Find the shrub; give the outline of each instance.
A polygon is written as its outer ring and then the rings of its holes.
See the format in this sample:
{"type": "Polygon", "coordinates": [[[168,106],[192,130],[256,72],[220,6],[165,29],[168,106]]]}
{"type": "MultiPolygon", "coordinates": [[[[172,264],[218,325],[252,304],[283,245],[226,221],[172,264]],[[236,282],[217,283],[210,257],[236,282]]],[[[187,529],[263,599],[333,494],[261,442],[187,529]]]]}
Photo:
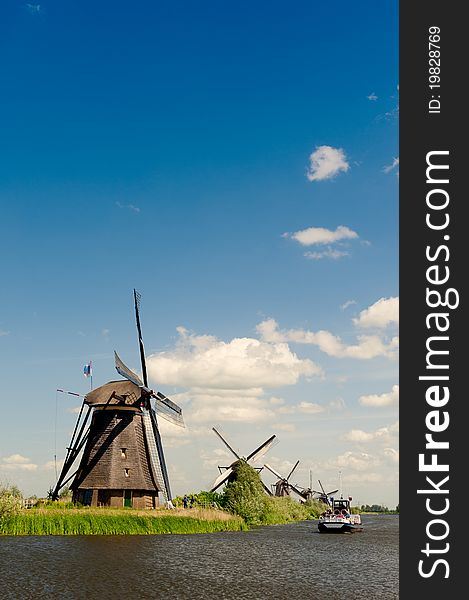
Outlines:
{"type": "MultiPolygon", "coordinates": [[[[211,508],[220,508],[222,505],[223,499],[222,495],[215,492],[206,491],[202,491],[198,493],[190,493],[186,494],[190,504],[192,507],[211,508]]],[[[175,507],[179,508],[183,506],[183,496],[176,496],[172,501],[175,507]]]]}
{"type": "Polygon", "coordinates": [[[15,486],[7,486],[0,484],[0,519],[6,518],[18,513],[22,505],[22,495],[19,489],[15,486]]]}
{"type": "Polygon", "coordinates": [[[262,523],[266,509],[265,500],[265,492],[258,473],[255,469],[248,465],[245,460],[239,460],[233,467],[234,474],[232,482],[228,483],[225,489],[222,506],[227,510],[242,517],[249,524],[258,524],[262,523]]]}

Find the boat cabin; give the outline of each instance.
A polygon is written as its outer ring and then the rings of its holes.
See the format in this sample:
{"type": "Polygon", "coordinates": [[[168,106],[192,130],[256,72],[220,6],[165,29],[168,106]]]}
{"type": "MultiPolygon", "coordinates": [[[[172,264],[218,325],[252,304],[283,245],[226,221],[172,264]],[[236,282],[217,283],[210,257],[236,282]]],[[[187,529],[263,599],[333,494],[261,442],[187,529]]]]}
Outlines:
{"type": "Polygon", "coordinates": [[[333,514],[344,514],[351,515],[351,502],[352,498],[350,497],[347,499],[342,498],[338,499],[331,498],[331,506],[333,514]]]}

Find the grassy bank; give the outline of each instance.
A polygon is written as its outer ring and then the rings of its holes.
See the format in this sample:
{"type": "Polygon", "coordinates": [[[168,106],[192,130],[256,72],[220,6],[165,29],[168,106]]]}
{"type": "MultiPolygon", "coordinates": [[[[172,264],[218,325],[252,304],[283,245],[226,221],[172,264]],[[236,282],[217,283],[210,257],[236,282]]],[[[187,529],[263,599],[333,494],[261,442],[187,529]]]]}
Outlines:
{"type": "Polygon", "coordinates": [[[85,508],[77,509],[68,509],[33,509],[23,510],[0,519],[0,535],[112,535],[209,533],[223,531],[237,531],[249,529],[243,519],[220,511],[204,509],[194,509],[182,511],[139,511],[128,509],[119,510],[102,508],[98,509],[85,508]]]}

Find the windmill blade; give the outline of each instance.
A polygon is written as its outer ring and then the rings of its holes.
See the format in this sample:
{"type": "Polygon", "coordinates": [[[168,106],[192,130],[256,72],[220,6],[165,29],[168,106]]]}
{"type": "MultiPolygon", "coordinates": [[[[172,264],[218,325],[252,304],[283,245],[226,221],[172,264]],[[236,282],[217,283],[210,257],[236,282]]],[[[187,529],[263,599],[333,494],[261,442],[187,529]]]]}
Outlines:
{"type": "Polygon", "coordinates": [[[233,449],[223,437],[217,430],[215,427],[212,427],[212,429],[215,433],[221,440],[237,459],[239,459],[241,458],[237,452],[233,449]]]}
{"type": "Polygon", "coordinates": [[[143,411],[143,421],[145,437],[150,457],[150,461],[153,477],[158,489],[162,494],[166,503],[171,499],[171,494],[168,475],[159,431],[154,411],[152,409],[143,411]]]}
{"type": "Polygon", "coordinates": [[[261,482],[265,491],[269,496],[273,496],[273,494],[271,490],[266,486],[262,480],[261,481],[261,482]]]}
{"type": "Polygon", "coordinates": [[[264,467],[266,468],[270,471],[281,480],[285,479],[276,471],[271,466],[266,463],[264,463],[264,467]]]}
{"type": "Polygon", "coordinates": [[[126,379],[130,381],[136,385],[140,387],[146,387],[139,377],[131,370],[125,365],[118,355],[116,351],[114,351],[115,363],[115,367],[118,373],[126,379]]]}
{"type": "Polygon", "coordinates": [[[139,346],[141,362],[142,369],[143,383],[148,388],[148,381],[146,363],[144,347],[141,329],[139,311],[141,296],[134,288],[134,302],[136,321],[137,328],[139,340],[139,346]]]}
{"type": "Polygon", "coordinates": [[[286,478],[287,482],[288,481],[293,473],[297,467],[300,461],[298,460],[292,469],[289,474],[286,478]]]}
{"type": "Polygon", "coordinates": [[[163,394],[160,392],[156,392],[158,393],[152,395],[155,400],[155,409],[158,415],[170,422],[181,427],[185,427],[185,426],[182,414],[182,409],[176,404],[163,394]]]}
{"type": "Polygon", "coordinates": [[[230,467],[220,475],[214,482],[210,491],[213,492],[223,484],[230,476],[233,472],[233,469],[234,468],[230,467]]]}
{"type": "Polygon", "coordinates": [[[322,490],[322,494],[327,497],[327,493],[326,493],[322,484],[320,480],[318,480],[321,490],[322,490]]]}
{"type": "Polygon", "coordinates": [[[339,490],[337,489],[332,491],[331,491],[327,493],[327,496],[330,496],[337,493],[339,490]]]}
{"type": "Polygon", "coordinates": [[[289,484],[290,489],[296,493],[300,498],[300,502],[304,503],[306,500],[304,494],[304,490],[300,490],[300,489],[293,485],[289,484]]]}
{"type": "Polygon", "coordinates": [[[246,459],[248,463],[255,462],[260,458],[265,455],[270,448],[271,448],[273,444],[276,439],[276,435],[274,434],[265,442],[250,454],[246,459]]]}

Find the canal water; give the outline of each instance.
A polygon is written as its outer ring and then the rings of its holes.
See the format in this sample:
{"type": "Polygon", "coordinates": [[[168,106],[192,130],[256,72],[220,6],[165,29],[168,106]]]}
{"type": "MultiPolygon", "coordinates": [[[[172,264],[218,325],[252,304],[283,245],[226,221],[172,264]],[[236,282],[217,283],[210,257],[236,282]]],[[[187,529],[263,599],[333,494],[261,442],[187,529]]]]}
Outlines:
{"type": "Polygon", "coordinates": [[[398,598],[398,551],[399,517],[392,515],[363,515],[364,531],[351,534],[319,534],[316,521],[303,522],[281,526],[262,527],[250,531],[189,535],[127,536],[100,536],[0,537],[0,600],[72,599],[101,600],[131,598],[135,600],[156,598],[179,599],[238,599],[261,600],[266,599],[363,600],[372,599],[389,600],[398,598]]]}

